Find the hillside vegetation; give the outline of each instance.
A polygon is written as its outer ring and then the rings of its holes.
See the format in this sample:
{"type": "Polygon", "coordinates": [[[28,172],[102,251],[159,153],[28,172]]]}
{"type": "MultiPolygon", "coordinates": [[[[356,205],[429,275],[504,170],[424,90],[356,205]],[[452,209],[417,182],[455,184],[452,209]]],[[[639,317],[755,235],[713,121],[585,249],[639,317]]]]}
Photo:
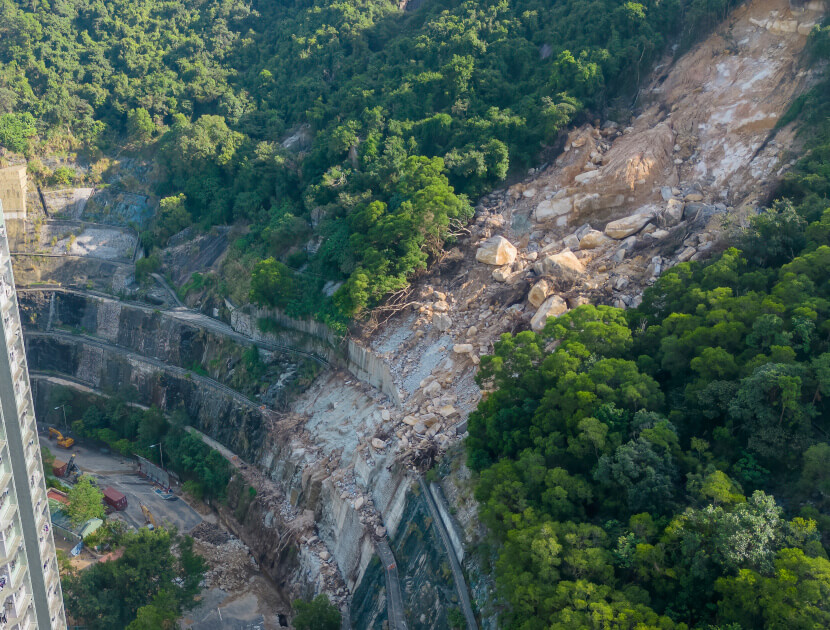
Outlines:
{"type": "Polygon", "coordinates": [[[253,227],[234,247],[234,258],[253,278],[251,297],[258,302],[285,307],[294,315],[312,314],[336,324],[359,314],[390,292],[400,290],[473,212],[468,199],[500,183],[511,170],[533,163],[567,123],[586,112],[603,112],[612,96],[634,87],[669,41],[687,42],[726,15],[731,0],[479,1],[431,0],[413,13],[402,13],[388,0],[342,2],[193,0],[63,0],[31,2],[0,0],[0,146],[33,155],[48,148],[83,148],[97,155],[120,151],[126,138],[131,149],[159,162],[163,172],[156,191],[163,198],[156,224],[143,235],[147,248],[163,246],[170,235],[195,222],[204,225],[240,221],[253,227]],[[331,300],[321,298],[320,289],[326,281],[345,281],[331,300]],[[298,140],[290,150],[280,143],[292,132],[298,140]]]}
{"type": "MultiPolygon", "coordinates": [[[[681,263],[668,271],[645,293],[641,307],[626,312],[610,307],[582,306],[548,323],[541,335],[530,331],[503,336],[492,356],[482,358],[479,382],[493,390],[469,418],[468,463],[479,474],[475,493],[490,532],[496,580],[505,605],[502,622],[507,628],[726,628],[830,628],[830,316],[830,81],[824,83],[796,103],[790,117],[798,116],[810,150],[784,182],[780,199],[753,220],[737,245],[710,262],[681,263]]],[[[811,51],[827,59],[830,29],[813,32],[811,51]]]]}

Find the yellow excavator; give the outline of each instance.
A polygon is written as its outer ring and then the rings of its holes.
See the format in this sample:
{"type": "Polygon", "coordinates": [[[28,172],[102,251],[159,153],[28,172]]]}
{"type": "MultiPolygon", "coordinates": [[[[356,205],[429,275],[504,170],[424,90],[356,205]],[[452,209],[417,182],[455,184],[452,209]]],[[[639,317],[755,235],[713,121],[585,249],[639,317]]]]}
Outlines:
{"type": "Polygon", "coordinates": [[[57,441],[58,446],[68,449],[73,446],[75,442],[74,438],[68,437],[64,437],[62,433],[55,428],[50,426],[49,432],[50,438],[55,437],[57,441]]]}
{"type": "Polygon", "coordinates": [[[140,503],[140,507],[143,514],[148,525],[148,529],[154,530],[157,526],[156,522],[154,517],[148,508],[142,503],[140,503]]]}

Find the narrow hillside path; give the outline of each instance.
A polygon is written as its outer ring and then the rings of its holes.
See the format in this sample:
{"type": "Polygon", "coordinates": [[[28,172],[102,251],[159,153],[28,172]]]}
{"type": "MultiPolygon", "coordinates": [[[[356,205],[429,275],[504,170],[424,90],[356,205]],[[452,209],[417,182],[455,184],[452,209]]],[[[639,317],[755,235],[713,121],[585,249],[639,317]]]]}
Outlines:
{"type": "Polygon", "coordinates": [[[170,373],[180,377],[189,379],[211,388],[219,390],[244,405],[259,411],[266,407],[262,404],[252,400],[235,390],[211,378],[200,375],[186,369],[171,365],[161,360],[139,354],[133,351],[93,336],[82,334],[75,334],[58,331],[24,331],[24,338],[55,338],[74,343],[81,343],[114,353],[135,362],[148,364],[162,371],[170,373]]]}
{"type": "Polygon", "coordinates": [[[33,292],[55,292],[85,296],[108,302],[127,305],[151,314],[157,311],[163,312],[169,316],[196,327],[200,327],[216,334],[228,337],[244,345],[254,345],[268,351],[294,354],[313,360],[322,365],[330,365],[328,360],[318,354],[306,351],[290,346],[253,338],[235,330],[229,325],[222,321],[185,306],[170,308],[149,306],[143,303],[127,300],[120,300],[99,292],[61,287],[53,287],[42,286],[34,287],[17,288],[18,293],[33,292]]]}

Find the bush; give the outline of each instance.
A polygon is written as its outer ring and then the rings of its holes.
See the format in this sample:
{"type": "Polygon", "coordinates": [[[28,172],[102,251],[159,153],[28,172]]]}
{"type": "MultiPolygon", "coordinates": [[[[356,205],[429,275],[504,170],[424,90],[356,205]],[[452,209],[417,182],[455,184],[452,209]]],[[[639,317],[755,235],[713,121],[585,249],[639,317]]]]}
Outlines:
{"type": "Polygon", "coordinates": [[[294,600],[293,606],[298,613],[291,622],[297,630],[339,630],[341,623],[341,615],[339,611],[329,600],[325,594],[320,594],[311,601],[294,600]]]}
{"type": "Polygon", "coordinates": [[[139,259],[136,263],[135,270],[136,279],[142,281],[148,278],[150,274],[158,271],[161,266],[161,259],[157,252],[147,257],[139,259]]]}

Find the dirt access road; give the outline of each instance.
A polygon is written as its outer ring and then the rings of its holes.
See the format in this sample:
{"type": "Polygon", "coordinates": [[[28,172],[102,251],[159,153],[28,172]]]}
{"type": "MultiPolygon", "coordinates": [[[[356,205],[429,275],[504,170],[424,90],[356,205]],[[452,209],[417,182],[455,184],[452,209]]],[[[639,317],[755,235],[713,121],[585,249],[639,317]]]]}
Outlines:
{"type": "Polygon", "coordinates": [[[72,448],[68,450],[57,447],[54,441],[40,434],[41,445],[48,447],[57,458],[64,461],[68,460],[72,453],[77,455],[75,461],[83,473],[88,474],[94,478],[101,489],[111,486],[122,493],[127,497],[128,505],[127,509],[113,514],[135,528],[139,528],[145,525],[145,520],[140,508],[140,502],[148,507],[159,525],[167,524],[174,527],[181,533],[188,533],[197,525],[202,522],[202,517],[183,500],[165,501],[154,492],[154,486],[137,474],[137,467],[132,459],[111,453],[103,453],[98,449],[76,443],[72,448]]]}

